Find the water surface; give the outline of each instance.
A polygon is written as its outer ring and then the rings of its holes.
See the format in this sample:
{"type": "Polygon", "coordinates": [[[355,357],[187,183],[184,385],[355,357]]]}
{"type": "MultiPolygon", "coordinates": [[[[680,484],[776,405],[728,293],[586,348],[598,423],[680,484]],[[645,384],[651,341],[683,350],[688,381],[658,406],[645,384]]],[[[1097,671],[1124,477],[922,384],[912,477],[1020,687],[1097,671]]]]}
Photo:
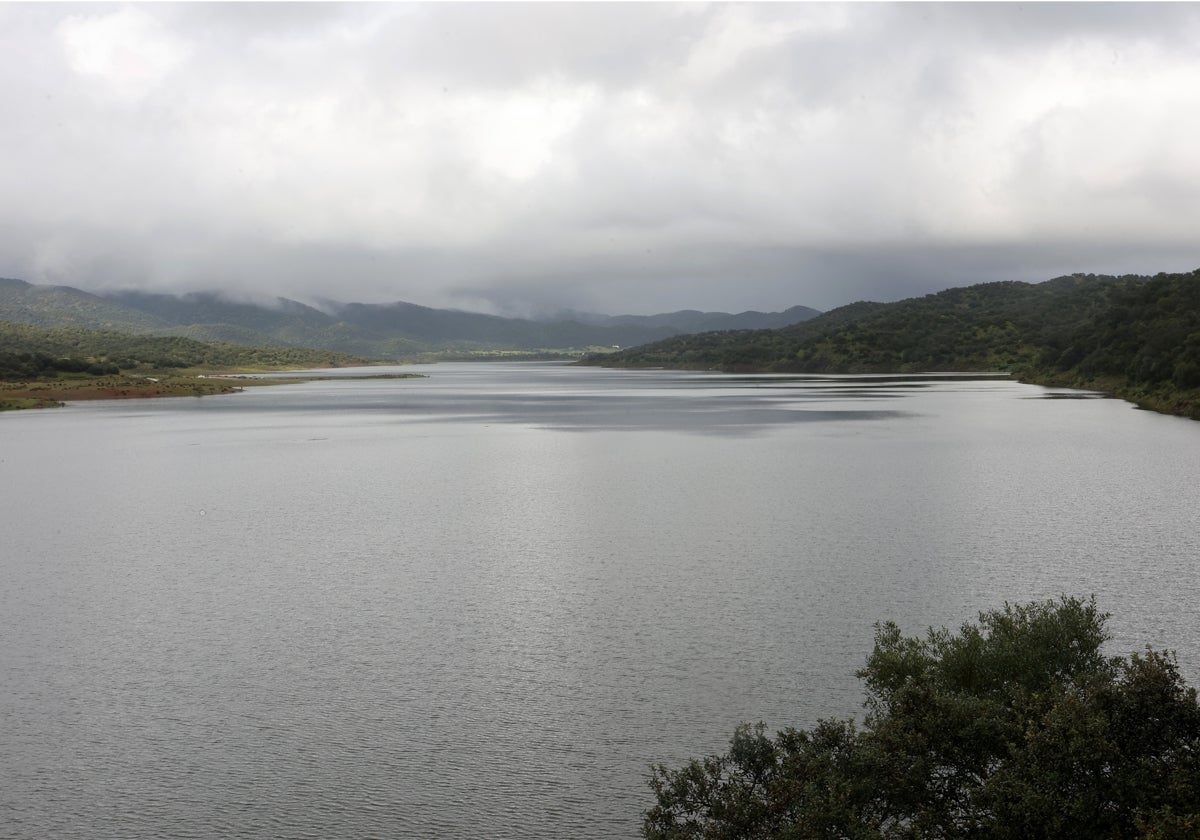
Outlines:
{"type": "Polygon", "coordinates": [[[0,574],[0,836],[28,838],[635,837],[648,795],[646,765],[720,750],[740,720],[800,726],[861,711],[855,673],[870,647],[873,621],[895,618],[910,633],[1010,601],[1092,592],[1113,615],[1114,652],[1176,646],[1190,682],[1200,673],[1196,560],[1200,425],[1076,392],[1025,386],[1001,378],[733,376],[524,364],[429,365],[424,380],[310,381],[221,397],[94,403],[0,416],[0,574]]]}

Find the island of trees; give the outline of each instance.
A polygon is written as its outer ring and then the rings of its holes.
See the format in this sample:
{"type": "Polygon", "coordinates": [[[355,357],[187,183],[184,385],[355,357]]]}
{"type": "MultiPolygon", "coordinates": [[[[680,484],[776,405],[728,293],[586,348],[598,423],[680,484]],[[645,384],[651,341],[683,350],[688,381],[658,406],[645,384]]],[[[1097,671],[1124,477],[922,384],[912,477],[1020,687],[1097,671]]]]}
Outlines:
{"type": "Polygon", "coordinates": [[[738,728],[726,753],[695,760],[678,769],[656,767],[651,782],[657,804],[646,813],[642,834],[649,840],[961,840],[1028,840],[1062,838],[1169,840],[1200,837],[1200,710],[1195,689],[1185,685],[1172,655],[1147,649],[1143,655],[1114,657],[1103,654],[1105,616],[1092,601],[1064,598],[988,611],[956,633],[933,629],[924,637],[904,637],[894,623],[877,625],[874,649],[859,675],[866,685],[866,721],[826,720],[807,730],[786,729],[771,738],[761,725],[738,728]]]}
{"type": "Polygon", "coordinates": [[[1200,272],[1138,276],[1070,275],[1038,284],[1003,282],[957,288],[890,304],[858,302],[781,329],[724,331],[680,336],[614,353],[589,356],[583,363],[610,366],[822,374],[951,371],[1007,371],[1027,382],[1103,390],[1148,408],[1200,419],[1200,272]]]}

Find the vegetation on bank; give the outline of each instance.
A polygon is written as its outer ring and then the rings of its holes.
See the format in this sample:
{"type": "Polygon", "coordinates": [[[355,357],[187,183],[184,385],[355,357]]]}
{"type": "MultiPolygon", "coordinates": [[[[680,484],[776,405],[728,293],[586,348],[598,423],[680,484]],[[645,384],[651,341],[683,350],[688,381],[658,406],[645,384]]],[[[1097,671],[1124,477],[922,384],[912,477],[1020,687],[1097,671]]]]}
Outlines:
{"type": "Polygon", "coordinates": [[[368,364],[368,359],[344,353],[295,347],[255,346],[204,342],[182,337],[167,337],[73,328],[47,328],[12,322],[0,322],[0,377],[12,378],[6,371],[18,372],[21,367],[40,363],[31,357],[48,357],[52,360],[74,360],[70,362],[115,366],[121,370],[220,369],[268,369],[334,367],[368,364]]]}
{"type": "Polygon", "coordinates": [[[82,376],[24,381],[0,381],[0,411],[17,409],[57,407],[68,401],[187,396],[201,396],[232,393],[241,390],[240,386],[276,384],[281,380],[251,380],[235,382],[228,379],[209,378],[181,375],[154,377],[118,374],[111,376],[82,376]]]}
{"type": "Polygon", "coordinates": [[[694,760],[678,770],[656,766],[650,783],[658,803],[646,813],[642,834],[650,840],[720,840],[741,838],[893,840],[922,838],[1000,840],[1024,838],[1194,838],[1200,836],[1200,703],[1179,674],[1173,655],[1152,651],[1126,658],[1104,656],[1106,618],[1092,601],[1066,598],[987,611],[956,634],[941,628],[923,637],[904,637],[893,623],[877,625],[874,649],[859,675],[866,685],[866,718],[861,727],[849,720],[823,720],[810,730],[786,729],[770,738],[762,725],[739,727],[726,754],[694,760]]]}
{"type": "Polygon", "coordinates": [[[270,384],[262,380],[247,380],[236,384],[226,379],[204,378],[193,374],[202,371],[239,371],[331,367],[365,364],[366,360],[345,354],[299,348],[209,344],[184,338],[137,335],[74,328],[54,329],[0,321],[0,410],[59,406],[63,401],[168,396],[196,396],[234,392],[242,385],[270,384]]]}
{"type": "Polygon", "coordinates": [[[860,302],[831,311],[809,321],[776,330],[714,332],[684,336],[586,359],[583,363],[607,366],[811,373],[896,373],[930,371],[1008,371],[1028,382],[1100,389],[1150,408],[1200,419],[1200,272],[1119,277],[1077,274],[1037,284],[1006,282],[958,288],[890,304],[860,302]]]}

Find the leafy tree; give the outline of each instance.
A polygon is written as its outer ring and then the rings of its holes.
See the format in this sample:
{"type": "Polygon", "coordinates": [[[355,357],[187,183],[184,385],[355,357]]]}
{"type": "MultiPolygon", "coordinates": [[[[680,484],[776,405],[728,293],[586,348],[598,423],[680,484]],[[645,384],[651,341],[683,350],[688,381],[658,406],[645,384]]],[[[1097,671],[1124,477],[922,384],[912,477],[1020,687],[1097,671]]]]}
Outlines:
{"type": "Polygon", "coordinates": [[[678,770],[655,766],[650,782],[658,803],[647,812],[642,833],[651,840],[699,840],[845,838],[854,840],[906,838],[1165,838],[1200,837],[1200,711],[1195,690],[1185,686],[1172,656],[1150,650],[1127,658],[1104,656],[1105,620],[1093,601],[1064,598],[988,611],[955,633],[933,629],[924,637],[904,637],[893,623],[877,625],[874,649],[859,675],[866,685],[866,719],[860,729],[853,721],[822,721],[810,730],[786,729],[769,738],[762,725],[738,727],[727,753],[691,762],[678,770]]]}

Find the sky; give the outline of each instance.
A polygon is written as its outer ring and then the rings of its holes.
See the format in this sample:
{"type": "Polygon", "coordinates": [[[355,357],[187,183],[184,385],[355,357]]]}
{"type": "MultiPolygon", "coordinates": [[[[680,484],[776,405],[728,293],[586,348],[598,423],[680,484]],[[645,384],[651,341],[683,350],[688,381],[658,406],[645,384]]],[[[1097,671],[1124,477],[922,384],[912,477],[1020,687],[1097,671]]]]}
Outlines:
{"type": "Polygon", "coordinates": [[[552,3],[165,3],[131,4],[0,3],[0,276],[94,290],[221,291],[232,297],[415,303],[513,315],[540,315],[564,310],[644,314],[682,309],[776,311],[798,303],[824,310],[861,299],[888,301],[996,279],[1036,282],[1075,272],[1151,274],[1200,268],[1200,3],[586,4],[552,3]]]}

